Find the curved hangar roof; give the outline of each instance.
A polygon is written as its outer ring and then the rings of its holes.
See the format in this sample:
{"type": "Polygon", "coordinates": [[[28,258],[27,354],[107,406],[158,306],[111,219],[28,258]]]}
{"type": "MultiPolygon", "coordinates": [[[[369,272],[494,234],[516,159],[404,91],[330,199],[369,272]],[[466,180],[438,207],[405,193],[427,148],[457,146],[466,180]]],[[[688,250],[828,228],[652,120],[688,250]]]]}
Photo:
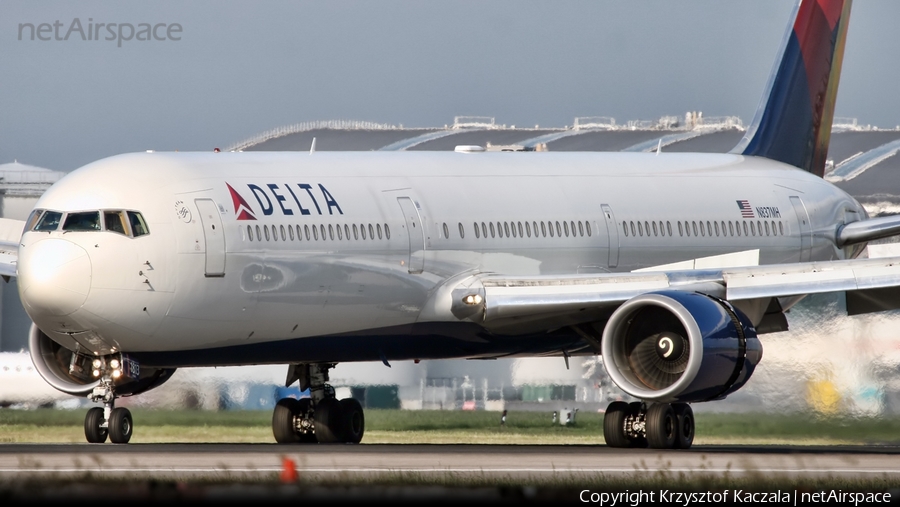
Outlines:
{"type": "MultiPolygon", "coordinates": [[[[492,118],[481,121],[459,122],[439,128],[407,128],[364,122],[314,122],[275,129],[233,146],[231,150],[254,151],[309,151],[315,138],[316,151],[451,151],[459,145],[478,145],[490,150],[533,151],[655,151],[658,147],[664,151],[681,152],[727,152],[737,144],[744,132],[740,120],[735,118],[715,119],[686,127],[671,116],[655,122],[628,122],[626,126],[616,125],[614,119],[606,118],[593,123],[576,121],[574,126],[561,129],[496,125],[492,118]]],[[[900,211],[900,157],[895,156],[900,149],[900,129],[885,130],[871,127],[859,127],[853,119],[844,123],[835,123],[831,141],[826,178],[855,197],[876,213],[900,211]]]]}

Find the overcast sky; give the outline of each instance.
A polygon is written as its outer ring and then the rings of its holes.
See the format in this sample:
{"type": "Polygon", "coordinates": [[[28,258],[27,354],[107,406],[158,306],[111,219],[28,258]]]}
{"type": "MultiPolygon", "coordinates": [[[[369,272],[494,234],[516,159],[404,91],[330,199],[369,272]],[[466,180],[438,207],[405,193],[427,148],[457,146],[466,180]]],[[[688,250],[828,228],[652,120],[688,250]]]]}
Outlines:
{"type": "MultiPolygon", "coordinates": [[[[347,119],[417,127],[444,126],[456,115],[494,116],[500,124],[555,127],[571,125],[576,116],[613,116],[620,122],[701,111],[707,116],[738,115],[747,123],[752,119],[793,6],[793,0],[393,1],[156,1],[152,2],[0,0],[0,164],[14,160],[65,172],[102,157],[138,150],[208,150],[225,147],[269,128],[305,121],[347,119]],[[149,41],[130,40],[126,23],[139,31],[143,22],[150,25],[149,41]],[[91,22],[105,24],[90,31],[101,40],[85,40],[91,22]]],[[[857,0],[853,7],[836,114],[886,128],[900,124],[898,89],[900,42],[900,3],[895,0],[857,0]]]]}

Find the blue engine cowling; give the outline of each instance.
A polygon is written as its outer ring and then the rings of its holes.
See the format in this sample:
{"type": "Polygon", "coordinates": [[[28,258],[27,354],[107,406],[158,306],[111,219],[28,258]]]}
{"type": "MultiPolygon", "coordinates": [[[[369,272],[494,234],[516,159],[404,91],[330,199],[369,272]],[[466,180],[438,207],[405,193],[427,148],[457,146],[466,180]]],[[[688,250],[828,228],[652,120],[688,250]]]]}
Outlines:
{"type": "Polygon", "coordinates": [[[629,299],[613,313],[604,329],[601,347],[604,364],[613,382],[627,394],[643,400],[663,402],[695,402],[721,399],[742,387],[750,377],[762,357],[762,346],[748,317],[726,301],[701,293],[672,290],[649,293],[629,299]]]}
{"type": "MultiPolygon", "coordinates": [[[[76,396],[87,396],[100,382],[92,376],[91,369],[92,356],[74,353],[51,339],[34,324],[32,324],[29,337],[29,347],[31,358],[36,370],[47,383],[59,391],[76,396]]],[[[139,394],[161,385],[171,377],[176,369],[141,368],[138,378],[129,378],[124,375],[114,381],[116,396],[121,397],[139,394]]]]}

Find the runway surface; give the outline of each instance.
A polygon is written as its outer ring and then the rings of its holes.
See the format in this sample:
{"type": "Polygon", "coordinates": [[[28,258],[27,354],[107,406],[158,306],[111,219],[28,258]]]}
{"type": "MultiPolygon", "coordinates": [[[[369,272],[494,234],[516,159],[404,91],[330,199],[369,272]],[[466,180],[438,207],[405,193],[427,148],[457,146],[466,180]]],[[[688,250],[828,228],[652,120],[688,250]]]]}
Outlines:
{"type": "Polygon", "coordinates": [[[694,477],[711,476],[798,477],[890,478],[900,480],[900,446],[697,446],[689,451],[664,451],[645,449],[613,449],[601,446],[416,445],[320,445],[294,446],[259,444],[140,444],[124,445],[102,444],[0,444],[0,479],[80,476],[89,475],[94,478],[140,477],[164,480],[196,478],[271,478],[283,471],[283,457],[292,460],[298,473],[307,479],[363,476],[376,474],[453,474],[457,476],[546,478],[554,476],[585,476],[648,477],[662,473],[694,477]]]}

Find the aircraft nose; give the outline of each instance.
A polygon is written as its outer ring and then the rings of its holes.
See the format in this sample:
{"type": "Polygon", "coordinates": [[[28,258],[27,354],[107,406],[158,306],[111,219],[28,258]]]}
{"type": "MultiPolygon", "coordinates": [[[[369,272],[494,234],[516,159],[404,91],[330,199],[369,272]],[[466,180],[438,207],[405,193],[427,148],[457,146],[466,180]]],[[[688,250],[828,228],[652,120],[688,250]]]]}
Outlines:
{"type": "Polygon", "coordinates": [[[71,314],[83,305],[90,290],[92,273],[91,263],[87,253],[82,247],[64,239],[48,238],[36,242],[20,250],[17,268],[18,281],[21,298],[25,306],[35,312],[46,315],[63,316],[71,314]]]}

